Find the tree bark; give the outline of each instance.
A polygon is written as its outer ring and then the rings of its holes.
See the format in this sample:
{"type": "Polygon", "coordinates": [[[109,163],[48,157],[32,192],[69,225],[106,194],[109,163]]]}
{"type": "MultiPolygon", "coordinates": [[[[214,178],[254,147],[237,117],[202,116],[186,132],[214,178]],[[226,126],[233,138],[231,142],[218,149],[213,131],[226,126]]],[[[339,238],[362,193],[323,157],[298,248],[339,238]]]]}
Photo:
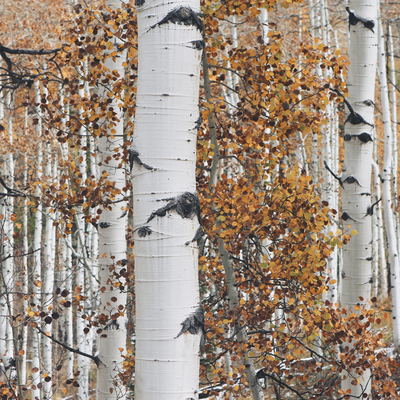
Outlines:
{"type": "MultiPolygon", "coordinates": [[[[374,134],[373,128],[374,110],[373,102],[374,98],[374,85],[377,61],[376,48],[377,41],[376,32],[376,26],[378,5],[376,0],[350,1],[350,8],[357,18],[362,18],[371,22],[375,26],[375,30],[367,28],[360,19],[355,25],[349,23],[350,35],[350,46],[348,50],[350,61],[348,77],[348,86],[349,92],[348,101],[354,110],[350,110],[345,126],[345,150],[343,172],[341,178],[344,190],[342,192],[342,207],[343,213],[341,217],[345,228],[357,232],[351,239],[344,249],[343,260],[341,300],[341,305],[349,307],[354,311],[357,305],[368,307],[368,302],[371,292],[371,258],[372,224],[368,209],[371,205],[371,183],[372,141],[363,142],[360,135],[364,133],[372,139],[374,134]],[[361,116],[361,123],[357,119],[357,115],[361,116]]],[[[357,376],[361,383],[357,386],[350,385],[352,380],[349,376],[342,383],[342,389],[346,390],[351,389],[352,397],[370,393],[370,371],[366,370],[362,376],[357,376]]],[[[352,348],[352,343],[346,343],[346,347],[352,348]]]]}
{"type": "Polygon", "coordinates": [[[135,400],[145,400],[198,398],[199,372],[199,345],[203,332],[199,305],[198,268],[198,250],[195,242],[191,242],[199,226],[195,176],[197,127],[200,68],[203,49],[199,1],[191,0],[186,2],[174,1],[147,0],[138,2],[138,79],[135,128],[131,152],[133,165],[133,190],[135,242],[136,340],[135,400]]]}

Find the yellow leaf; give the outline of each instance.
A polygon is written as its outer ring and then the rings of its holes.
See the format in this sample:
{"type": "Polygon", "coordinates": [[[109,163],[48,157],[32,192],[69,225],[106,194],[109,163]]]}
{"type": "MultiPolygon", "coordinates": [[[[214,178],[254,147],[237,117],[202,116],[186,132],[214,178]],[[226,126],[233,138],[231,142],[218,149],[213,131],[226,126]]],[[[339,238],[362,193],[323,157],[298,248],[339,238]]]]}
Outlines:
{"type": "Polygon", "coordinates": [[[358,234],[356,233],[358,233],[356,229],[355,228],[352,232],[353,237],[354,236],[358,234]]]}

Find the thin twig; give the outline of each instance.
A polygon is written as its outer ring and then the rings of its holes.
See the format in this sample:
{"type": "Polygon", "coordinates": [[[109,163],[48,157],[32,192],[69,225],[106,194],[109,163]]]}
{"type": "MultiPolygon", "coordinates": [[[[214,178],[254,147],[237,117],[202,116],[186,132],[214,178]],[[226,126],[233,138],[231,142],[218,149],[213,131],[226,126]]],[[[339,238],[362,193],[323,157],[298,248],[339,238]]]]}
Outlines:
{"type": "Polygon", "coordinates": [[[96,364],[98,368],[100,365],[100,363],[104,365],[98,356],[94,356],[83,352],[78,349],[73,348],[59,341],[52,336],[49,335],[36,325],[36,329],[42,334],[56,343],[68,350],[72,352],[83,356],[92,359],[96,364]]]}

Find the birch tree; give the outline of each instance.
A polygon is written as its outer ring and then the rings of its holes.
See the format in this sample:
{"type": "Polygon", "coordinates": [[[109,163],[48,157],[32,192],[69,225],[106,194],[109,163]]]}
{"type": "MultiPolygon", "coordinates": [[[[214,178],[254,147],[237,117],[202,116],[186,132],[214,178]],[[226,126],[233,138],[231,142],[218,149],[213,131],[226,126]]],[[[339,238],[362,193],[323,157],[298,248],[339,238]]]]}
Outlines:
{"type": "MultiPolygon", "coordinates": [[[[345,102],[348,108],[348,114],[345,123],[345,134],[344,138],[345,148],[344,162],[341,182],[343,187],[342,196],[342,213],[341,218],[346,228],[350,226],[354,235],[350,241],[344,249],[343,260],[343,268],[341,272],[341,304],[355,311],[366,305],[371,293],[371,262],[372,258],[371,243],[372,239],[371,208],[371,167],[374,133],[374,85],[377,62],[377,54],[376,50],[377,40],[377,17],[378,3],[374,0],[350,1],[350,6],[347,10],[349,18],[350,44],[348,51],[350,62],[348,77],[348,86],[349,96],[345,102]]],[[[341,388],[346,391],[350,389],[353,396],[359,396],[370,393],[371,381],[369,370],[364,367],[358,369],[354,376],[345,375],[341,388]],[[354,379],[359,379],[359,384],[354,385],[354,379]]],[[[354,340],[344,344],[344,353],[354,353],[354,340]]]]}
{"type": "Polygon", "coordinates": [[[168,2],[157,0],[137,0],[139,46],[138,51],[138,79],[135,130],[130,155],[133,166],[133,198],[135,237],[136,342],[135,381],[135,399],[141,400],[198,398],[199,354],[202,346],[203,326],[203,313],[199,300],[197,253],[196,243],[192,241],[199,226],[199,203],[196,191],[195,171],[196,159],[196,121],[199,116],[198,103],[200,70],[203,47],[202,35],[203,27],[200,14],[200,4],[197,0],[168,2]]]}
{"type": "MultiPolygon", "coordinates": [[[[126,291],[120,289],[115,284],[126,266],[126,242],[125,235],[127,216],[126,206],[121,202],[126,181],[124,164],[122,160],[124,117],[121,108],[123,91],[121,96],[117,96],[113,89],[113,85],[119,82],[124,75],[124,64],[126,60],[126,51],[122,50],[123,46],[120,38],[114,36],[111,40],[112,45],[105,53],[105,74],[109,79],[108,88],[99,89],[99,94],[107,104],[106,111],[112,110],[113,118],[104,120],[104,131],[99,140],[98,147],[100,171],[100,175],[107,178],[108,182],[113,182],[111,191],[104,196],[107,205],[103,207],[98,226],[99,230],[100,294],[99,319],[102,324],[102,331],[99,336],[99,357],[101,361],[97,374],[97,400],[114,399],[125,399],[125,394],[116,383],[116,376],[121,369],[122,356],[126,348],[126,317],[124,313],[126,304],[126,291]],[[113,99],[109,103],[107,99],[113,99]]],[[[115,12],[121,12],[122,5],[120,1],[109,0],[106,5],[115,12]]]]}
{"type": "MultiPolygon", "coordinates": [[[[383,169],[381,174],[382,184],[382,193],[386,231],[390,264],[390,275],[392,306],[393,332],[394,345],[396,350],[400,350],[400,270],[398,250],[398,240],[396,236],[395,223],[395,215],[393,211],[392,188],[392,172],[393,168],[392,157],[392,129],[386,71],[386,61],[384,43],[384,39],[381,18],[378,25],[379,79],[381,92],[382,112],[384,128],[384,160],[383,169]]],[[[396,107],[395,103],[392,107],[396,107]]]]}

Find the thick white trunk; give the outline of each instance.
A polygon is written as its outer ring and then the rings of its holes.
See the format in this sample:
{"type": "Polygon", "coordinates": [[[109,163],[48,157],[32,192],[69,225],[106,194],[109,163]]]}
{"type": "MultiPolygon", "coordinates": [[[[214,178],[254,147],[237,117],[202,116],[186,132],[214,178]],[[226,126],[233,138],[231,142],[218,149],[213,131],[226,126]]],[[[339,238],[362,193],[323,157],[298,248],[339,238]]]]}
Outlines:
{"type": "Polygon", "coordinates": [[[198,251],[195,243],[184,244],[193,240],[198,227],[195,173],[196,155],[196,121],[199,115],[198,103],[200,70],[202,51],[201,25],[196,26],[200,5],[197,0],[186,1],[183,7],[180,1],[147,0],[138,2],[138,34],[139,40],[138,63],[138,81],[135,130],[132,150],[139,154],[134,160],[133,191],[135,238],[136,325],[136,355],[135,400],[183,400],[189,398],[198,398],[199,362],[199,347],[202,330],[199,303],[198,272],[197,260],[198,251]],[[185,22],[180,24],[164,19],[168,15],[185,22]],[[171,209],[152,214],[168,204],[171,209]],[[185,328],[192,330],[184,333],[185,328]]]}
{"type": "Polygon", "coordinates": [[[394,345],[396,349],[400,351],[400,268],[397,245],[397,240],[394,221],[395,217],[392,209],[393,205],[391,190],[392,164],[392,136],[391,117],[389,101],[389,96],[387,84],[384,39],[381,20],[379,18],[378,27],[378,33],[379,73],[379,79],[381,91],[382,114],[384,129],[384,160],[383,169],[381,174],[382,184],[382,192],[385,222],[385,226],[387,235],[390,264],[390,278],[392,305],[393,333],[394,345]]]}

